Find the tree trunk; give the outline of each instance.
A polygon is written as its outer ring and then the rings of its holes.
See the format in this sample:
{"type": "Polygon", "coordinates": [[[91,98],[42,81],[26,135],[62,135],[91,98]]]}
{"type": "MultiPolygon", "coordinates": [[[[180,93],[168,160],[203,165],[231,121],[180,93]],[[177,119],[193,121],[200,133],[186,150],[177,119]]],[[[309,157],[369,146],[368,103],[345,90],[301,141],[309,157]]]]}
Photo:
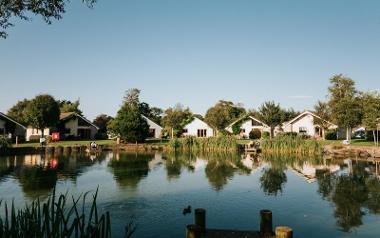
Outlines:
{"type": "Polygon", "coordinates": [[[175,129],[171,128],[171,137],[173,140],[174,136],[174,130],[175,129]]]}
{"type": "Polygon", "coordinates": [[[379,144],[379,132],[377,128],[376,132],[377,130],[376,144],[377,147],[379,144]]]}
{"type": "Polygon", "coordinates": [[[270,129],[270,139],[272,140],[273,139],[274,129],[272,126],[270,129]]]}
{"type": "Polygon", "coordinates": [[[351,128],[349,127],[347,127],[346,136],[346,140],[351,141],[351,128]]]}
{"type": "Polygon", "coordinates": [[[326,129],[322,128],[322,140],[325,140],[325,130],[326,129]]]}
{"type": "Polygon", "coordinates": [[[373,138],[375,146],[377,146],[377,142],[376,137],[375,130],[371,131],[373,132],[373,138]]]}

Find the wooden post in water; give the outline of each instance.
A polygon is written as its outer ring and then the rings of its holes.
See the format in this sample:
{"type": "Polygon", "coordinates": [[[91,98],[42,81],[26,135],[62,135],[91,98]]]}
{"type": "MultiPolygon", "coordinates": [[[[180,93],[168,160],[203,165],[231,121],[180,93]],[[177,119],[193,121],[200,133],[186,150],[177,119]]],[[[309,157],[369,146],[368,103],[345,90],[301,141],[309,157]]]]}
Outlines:
{"type": "Polygon", "coordinates": [[[261,220],[260,223],[260,233],[262,237],[271,237],[273,234],[272,214],[273,213],[269,210],[261,210],[260,213],[261,220]]]}
{"type": "Polygon", "coordinates": [[[290,227],[282,226],[278,226],[280,227],[276,227],[276,238],[293,238],[293,231],[290,227]]]}
{"type": "Polygon", "coordinates": [[[15,140],[16,138],[15,144],[16,142],[16,148],[18,145],[18,136],[16,136],[16,137],[15,140]]]}
{"type": "Polygon", "coordinates": [[[206,211],[207,210],[203,209],[198,208],[200,209],[195,209],[195,225],[199,226],[201,229],[202,233],[204,233],[206,229],[206,211]]]}
{"type": "Polygon", "coordinates": [[[196,225],[188,225],[186,228],[186,238],[201,238],[202,234],[202,228],[200,226],[196,225]]]}

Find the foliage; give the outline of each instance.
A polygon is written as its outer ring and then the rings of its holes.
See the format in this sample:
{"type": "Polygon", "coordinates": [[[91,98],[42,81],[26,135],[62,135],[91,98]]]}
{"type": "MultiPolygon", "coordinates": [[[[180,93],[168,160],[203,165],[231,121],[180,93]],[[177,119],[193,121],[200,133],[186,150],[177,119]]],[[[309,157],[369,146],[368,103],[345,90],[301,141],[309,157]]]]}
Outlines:
{"type": "Polygon", "coordinates": [[[266,195],[275,196],[279,195],[278,194],[278,193],[282,193],[284,185],[287,181],[287,177],[284,171],[280,169],[271,167],[265,169],[261,178],[260,179],[261,187],[266,195]]]}
{"type": "Polygon", "coordinates": [[[291,120],[300,114],[300,112],[296,111],[292,108],[288,109],[282,109],[281,112],[282,113],[281,116],[281,123],[284,122],[290,121],[291,120]]]}
{"type": "Polygon", "coordinates": [[[236,151],[238,148],[238,142],[235,137],[231,136],[220,135],[215,137],[201,138],[191,137],[191,136],[180,138],[176,138],[172,139],[169,143],[170,148],[173,150],[196,151],[206,152],[229,151],[236,151]]]}
{"type": "Polygon", "coordinates": [[[212,126],[221,131],[225,129],[228,125],[240,117],[245,114],[245,109],[240,105],[235,105],[233,102],[221,100],[212,107],[207,110],[205,117],[205,122],[212,126]]]}
{"type": "Polygon", "coordinates": [[[249,134],[249,138],[252,139],[260,139],[262,134],[260,130],[256,129],[253,129],[249,134]]]}
{"type": "Polygon", "coordinates": [[[270,138],[270,133],[266,131],[265,130],[262,134],[262,139],[266,139],[270,138]]]}
{"type": "Polygon", "coordinates": [[[323,151],[323,147],[322,147],[321,143],[315,140],[306,140],[299,136],[287,135],[277,135],[274,139],[270,140],[266,139],[262,140],[261,146],[263,153],[269,153],[291,155],[289,154],[300,155],[321,155],[323,151]]]}
{"type": "Polygon", "coordinates": [[[142,116],[139,110],[139,98],[140,90],[136,89],[129,89],[126,93],[123,104],[121,108],[118,112],[116,118],[109,123],[108,128],[111,132],[115,134],[120,136],[124,141],[129,142],[143,142],[149,135],[149,126],[146,121],[142,116]]]}
{"type": "Polygon", "coordinates": [[[333,76],[330,80],[331,85],[329,88],[329,100],[328,104],[331,109],[331,114],[332,118],[337,125],[344,128],[347,128],[347,139],[350,139],[349,130],[354,127],[361,123],[361,118],[362,114],[360,102],[360,98],[358,97],[358,93],[355,87],[355,82],[351,78],[345,77],[342,74],[333,76]]]}
{"type": "Polygon", "coordinates": [[[272,101],[268,101],[270,102],[266,102],[260,107],[259,111],[260,119],[261,120],[269,126],[270,126],[270,137],[273,138],[274,134],[274,128],[280,124],[283,117],[282,115],[282,111],[279,104],[276,104],[272,101]]]}
{"type": "Polygon", "coordinates": [[[5,137],[0,135],[0,151],[3,151],[9,148],[11,145],[9,142],[9,140],[5,137]]]}
{"type": "Polygon", "coordinates": [[[44,128],[56,126],[59,121],[60,113],[59,106],[57,102],[52,96],[48,95],[38,95],[28,104],[27,109],[27,120],[29,124],[35,128],[40,129],[44,129],[44,128]]]}
{"type": "Polygon", "coordinates": [[[367,130],[367,131],[371,130],[372,134],[372,138],[376,146],[377,144],[378,146],[377,133],[374,131],[377,131],[379,123],[380,123],[380,95],[376,93],[365,93],[362,98],[363,114],[362,124],[367,130]]]}
{"type": "Polygon", "coordinates": [[[72,102],[68,100],[59,100],[58,103],[60,108],[60,112],[62,113],[73,112],[79,114],[77,115],[81,115],[83,114],[81,110],[79,109],[80,103],[79,99],[73,102],[72,102]]]}
{"type": "MultiPolygon", "coordinates": [[[[22,209],[17,211],[13,203],[9,209],[7,202],[4,205],[5,213],[5,217],[0,217],[0,237],[53,237],[103,237],[111,237],[111,221],[109,211],[104,214],[99,214],[96,201],[98,193],[98,189],[92,197],[92,203],[89,211],[86,204],[89,192],[76,199],[72,198],[72,205],[68,208],[69,196],[62,194],[57,197],[54,191],[47,201],[42,203],[39,199],[22,209]]],[[[126,237],[131,237],[135,228],[132,226],[127,226],[133,229],[127,229],[126,237]]]]}
{"type": "Polygon", "coordinates": [[[315,114],[320,117],[318,118],[314,118],[314,124],[319,126],[322,130],[322,138],[325,138],[325,131],[329,129],[330,125],[329,119],[330,121],[331,117],[331,114],[329,106],[327,103],[320,101],[318,101],[316,105],[314,106],[315,114]]]}
{"type": "Polygon", "coordinates": [[[176,106],[172,108],[168,108],[164,113],[164,117],[162,119],[162,123],[166,131],[168,131],[174,135],[172,136],[180,136],[182,133],[183,127],[192,120],[192,114],[189,108],[184,108],[182,105],[178,104],[176,106]]]}
{"type": "Polygon", "coordinates": [[[23,125],[27,125],[28,121],[27,120],[27,108],[30,102],[28,99],[24,99],[20,101],[19,101],[13,106],[8,110],[7,115],[23,125]]]}
{"type": "Polygon", "coordinates": [[[241,127],[243,122],[243,119],[240,120],[232,125],[232,133],[235,135],[239,135],[241,131],[241,127]]]}
{"type": "Polygon", "coordinates": [[[151,106],[147,103],[143,102],[141,103],[139,103],[139,107],[140,113],[147,117],[153,121],[159,124],[161,123],[161,122],[163,111],[162,109],[155,107],[149,107],[151,106]]]}
{"type": "Polygon", "coordinates": [[[325,139],[328,140],[337,140],[337,132],[335,131],[327,131],[325,134],[325,139]]]}
{"type": "Polygon", "coordinates": [[[95,136],[96,139],[107,139],[108,137],[107,132],[107,126],[113,118],[110,116],[104,114],[100,114],[95,118],[93,122],[99,129],[96,135],[95,136]]]}
{"type": "MultiPolygon", "coordinates": [[[[53,18],[58,20],[62,18],[62,14],[65,13],[65,4],[70,1],[66,0],[42,0],[38,1],[22,0],[0,0],[0,38],[6,38],[7,36],[6,29],[14,25],[10,20],[13,16],[24,20],[30,20],[29,15],[37,15],[41,16],[46,23],[51,24],[53,18]]],[[[86,2],[87,6],[92,7],[96,0],[82,0],[82,2],[86,2]]]]}

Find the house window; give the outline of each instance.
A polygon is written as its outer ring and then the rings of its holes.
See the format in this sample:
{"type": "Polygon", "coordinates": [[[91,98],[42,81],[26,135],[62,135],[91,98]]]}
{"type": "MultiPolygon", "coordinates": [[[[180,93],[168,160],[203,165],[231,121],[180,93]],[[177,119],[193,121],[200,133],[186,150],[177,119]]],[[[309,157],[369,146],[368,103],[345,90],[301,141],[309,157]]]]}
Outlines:
{"type": "Polygon", "coordinates": [[[188,133],[188,129],[183,129],[183,133],[188,133]]]}
{"type": "Polygon", "coordinates": [[[154,138],[155,136],[155,129],[151,129],[153,128],[149,129],[149,137],[150,137],[154,138]]]}
{"type": "Polygon", "coordinates": [[[307,128],[305,127],[299,127],[299,133],[302,134],[307,134],[307,128]]]}
{"type": "Polygon", "coordinates": [[[4,128],[0,128],[0,135],[4,135],[5,133],[5,129],[4,128]]]}
{"type": "Polygon", "coordinates": [[[241,133],[245,133],[247,131],[245,129],[241,129],[240,132],[241,133]]]}
{"type": "Polygon", "coordinates": [[[198,129],[197,134],[198,137],[206,137],[207,135],[207,130],[205,129],[198,129]]]}

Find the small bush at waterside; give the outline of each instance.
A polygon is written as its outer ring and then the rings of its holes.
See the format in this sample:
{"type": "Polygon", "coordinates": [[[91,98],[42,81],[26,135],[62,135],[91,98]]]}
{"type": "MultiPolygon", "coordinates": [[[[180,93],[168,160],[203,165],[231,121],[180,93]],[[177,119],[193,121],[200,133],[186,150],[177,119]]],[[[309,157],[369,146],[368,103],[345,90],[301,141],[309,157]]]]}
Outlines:
{"type": "Polygon", "coordinates": [[[323,148],[320,142],[314,140],[310,140],[304,139],[300,136],[284,135],[280,135],[271,140],[269,139],[264,139],[261,144],[261,146],[263,153],[285,154],[306,155],[319,155],[323,153],[323,148]]]}
{"type": "Polygon", "coordinates": [[[169,145],[172,150],[185,150],[204,151],[208,152],[217,151],[234,151],[238,150],[238,142],[236,138],[232,136],[224,136],[204,138],[189,137],[179,138],[175,138],[169,141],[169,145]]]}
{"type": "Polygon", "coordinates": [[[8,139],[2,136],[0,136],[0,152],[3,151],[7,150],[11,145],[8,139]]]}
{"type": "MultiPolygon", "coordinates": [[[[109,211],[104,214],[99,214],[96,202],[98,191],[93,195],[91,209],[87,212],[86,206],[86,197],[88,193],[77,199],[72,198],[73,205],[67,206],[68,200],[68,195],[62,195],[56,198],[55,191],[44,204],[38,200],[20,210],[16,210],[12,201],[10,209],[6,203],[0,202],[0,208],[5,208],[5,214],[0,215],[0,237],[5,238],[32,237],[30,238],[47,237],[53,238],[58,237],[104,238],[111,237],[111,225],[109,211]],[[81,201],[81,207],[79,204],[81,201]]],[[[126,237],[130,237],[134,232],[134,227],[131,223],[126,229],[126,237]]]]}

